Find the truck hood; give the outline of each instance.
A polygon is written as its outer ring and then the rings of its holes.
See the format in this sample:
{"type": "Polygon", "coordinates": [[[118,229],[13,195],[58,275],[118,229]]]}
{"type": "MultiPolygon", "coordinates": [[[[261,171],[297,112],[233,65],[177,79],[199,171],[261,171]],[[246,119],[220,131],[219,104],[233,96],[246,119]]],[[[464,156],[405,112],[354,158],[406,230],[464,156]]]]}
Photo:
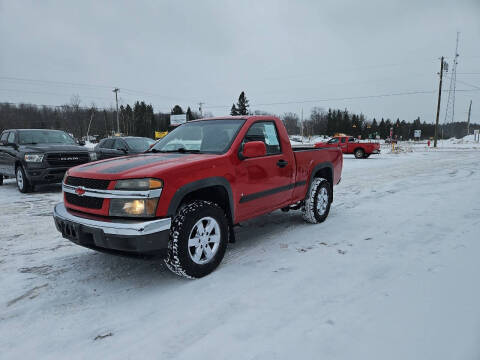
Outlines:
{"type": "Polygon", "coordinates": [[[79,145],[57,144],[29,144],[27,145],[20,145],[20,149],[26,152],[89,152],[85,147],[79,145]]]}
{"type": "Polygon", "coordinates": [[[190,166],[196,163],[217,157],[220,155],[208,154],[183,154],[179,153],[157,154],[148,153],[130,156],[120,157],[90,163],[72,168],[69,172],[70,176],[86,177],[91,178],[115,180],[116,179],[153,177],[157,176],[159,172],[180,167],[190,166]]]}

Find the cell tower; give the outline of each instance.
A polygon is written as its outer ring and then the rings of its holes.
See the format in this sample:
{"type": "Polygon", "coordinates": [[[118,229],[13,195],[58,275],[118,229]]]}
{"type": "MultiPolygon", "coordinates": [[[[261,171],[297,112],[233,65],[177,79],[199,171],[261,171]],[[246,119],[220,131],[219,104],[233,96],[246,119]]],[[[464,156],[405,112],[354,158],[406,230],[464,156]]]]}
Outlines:
{"type": "Polygon", "coordinates": [[[458,55],[459,36],[459,32],[457,32],[456,43],[455,53],[453,63],[451,69],[450,86],[449,84],[448,98],[446,106],[444,123],[450,122],[454,122],[455,116],[455,104],[456,82],[456,73],[458,61],[459,53],[458,55]]]}

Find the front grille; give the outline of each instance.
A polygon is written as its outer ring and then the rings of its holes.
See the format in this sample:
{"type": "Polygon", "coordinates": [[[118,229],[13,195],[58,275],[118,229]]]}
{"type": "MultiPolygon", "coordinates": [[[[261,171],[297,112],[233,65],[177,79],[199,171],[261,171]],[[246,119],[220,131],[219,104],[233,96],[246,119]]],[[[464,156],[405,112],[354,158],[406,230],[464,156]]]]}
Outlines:
{"type": "Polygon", "coordinates": [[[88,153],[49,153],[46,157],[48,164],[53,167],[71,167],[75,166],[89,162],[90,158],[88,153]]]}
{"type": "Polygon", "coordinates": [[[103,204],[103,198],[99,198],[84,196],[80,196],[73,194],[69,193],[65,193],[66,201],[71,204],[74,205],[91,209],[101,209],[103,204]]]}
{"type": "Polygon", "coordinates": [[[93,179],[68,176],[65,183],[68,185],[75,186],[82,186],[86,188],[93,189],[105,190],[109,187],[110,180],[93,179]]]}

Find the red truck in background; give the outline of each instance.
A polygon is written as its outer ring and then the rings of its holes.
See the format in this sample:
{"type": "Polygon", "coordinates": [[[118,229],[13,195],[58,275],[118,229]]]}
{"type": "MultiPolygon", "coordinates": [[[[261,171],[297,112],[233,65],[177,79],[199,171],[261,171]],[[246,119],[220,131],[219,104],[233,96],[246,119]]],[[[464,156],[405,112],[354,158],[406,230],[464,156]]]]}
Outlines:
{"type": "Polygon", "coordinates": [[[64,201],[54,207],[54,223],[64,237],[81,246],[115,254],[162,254],[169,269],[182,276],[196,278],[207,275],[217,267],[223,258],[228,242],[234,242],[233,226],[243,221],[277,210],[301,210],[304,219],[311,223],[321,223],[327,218],[333,198],[333,186],[340,181],[343,162],[342,154],[339,148],[291,147],[287,132],[281,120],[270,116],[223,117],[188,122],[178,127],[143,154],[98,161],[72,168],[66,173],[63,183],[64,201]]]}
{"type": "Polygon", "coordinates": [[[364,158],[368,158],[372,154],[380,154],[380,143],[365,143],[358,140],[351,136],[335,136],[329,140],[325,143],[316,143],[315,148],[335,147],[339,147],[343,154],[354,154],[355,158],[359,159],[364,158]]]}

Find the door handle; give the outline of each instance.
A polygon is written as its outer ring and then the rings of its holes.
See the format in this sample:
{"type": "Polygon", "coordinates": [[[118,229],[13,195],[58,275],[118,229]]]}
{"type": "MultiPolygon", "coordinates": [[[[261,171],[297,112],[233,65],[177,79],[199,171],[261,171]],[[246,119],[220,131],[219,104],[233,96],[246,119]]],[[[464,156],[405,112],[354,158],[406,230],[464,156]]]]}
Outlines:
{"type": "Polygon", "coordinates": [[[278,161],[277,164],[278,167],[282,168],[288,165],[288,161],[282,159],[278,161]]]}

